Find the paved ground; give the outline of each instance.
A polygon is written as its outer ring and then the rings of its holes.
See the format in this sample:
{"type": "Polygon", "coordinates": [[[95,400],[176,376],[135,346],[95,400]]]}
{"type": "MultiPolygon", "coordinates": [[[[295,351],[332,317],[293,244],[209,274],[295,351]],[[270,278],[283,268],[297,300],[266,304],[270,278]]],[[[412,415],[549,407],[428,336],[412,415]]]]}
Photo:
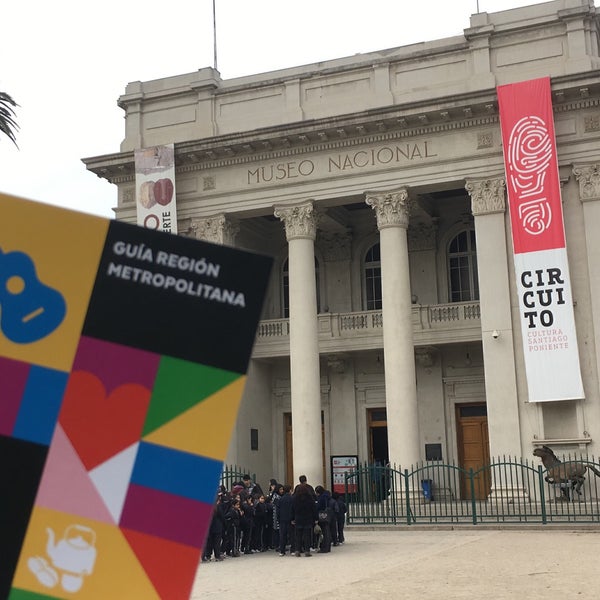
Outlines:
{"type": "Polygon", "coordinates": [[[471,528],[454,530],[378,530],[348,529],[345,545],[331,549],[331,554],[315,554],[311,557],[278,556],[274,551],[200,564],[192,599],[283,598],[287,600],[329,599],[414,598],[425,600],[481,599],[492,600],[598,600],[600,596],[600,530],[531,529],[525,530],[491,530],[471,528]]]}

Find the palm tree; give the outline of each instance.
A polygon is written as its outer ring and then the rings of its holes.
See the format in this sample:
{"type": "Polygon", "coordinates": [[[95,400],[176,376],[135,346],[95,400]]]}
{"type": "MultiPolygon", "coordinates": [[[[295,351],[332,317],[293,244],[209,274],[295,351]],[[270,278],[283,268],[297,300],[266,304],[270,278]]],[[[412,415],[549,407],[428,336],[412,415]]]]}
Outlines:
{"type": "Polygon", "coordinates": [[[0,133],[6,135],[16,146],[16,131],[18,128],[15,118],[16,114],[13,107],[19,106],[17,104],[10,95],[4,92],[0,92],[0,133]]]}

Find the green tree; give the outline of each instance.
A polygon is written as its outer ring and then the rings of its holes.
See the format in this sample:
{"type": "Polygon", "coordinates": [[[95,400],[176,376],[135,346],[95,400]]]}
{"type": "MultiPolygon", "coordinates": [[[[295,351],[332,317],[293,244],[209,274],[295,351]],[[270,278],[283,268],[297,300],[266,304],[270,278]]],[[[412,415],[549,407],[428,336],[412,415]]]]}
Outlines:
{"type": "Polygon", "coordinates": [[[18,126],[15,120],[16,114],[14,110],[17,104],[10,95],[4,92],[0,92],[0,133],[6,135],[16,146],[16,131],[18,130],[18,126]]]}

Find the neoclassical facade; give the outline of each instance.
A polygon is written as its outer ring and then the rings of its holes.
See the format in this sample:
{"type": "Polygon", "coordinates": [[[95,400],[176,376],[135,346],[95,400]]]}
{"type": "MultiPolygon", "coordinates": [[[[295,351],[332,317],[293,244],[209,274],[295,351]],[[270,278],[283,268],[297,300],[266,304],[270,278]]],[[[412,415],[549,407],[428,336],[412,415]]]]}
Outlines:
{"type": "Polygon", "coordinates": [[[227,462],[243,465],[265,483],[271,477],[291,482],[304,472],[311,482],[331,484],[331,456],[357,456],[360,461],[401,465],[437,459],[470,467],[503,455],[531,457],[534,446],[548,442],[558,450],[600,453],[600,84],[599,21],[592,0],[558,0],[530,7],[473,16],[463,35],[226,81],[212,67],[155,81],[129,83],[119,102],[125,113],[125,137],[118,153],[83,160],[89,170],[117,185],[116,219],[136,222],[134,149],[175,143],[178,234],[274,255],[275,265],[251,361],[249,377],[227,462]],[[563,208],[584,398],[558,402],[529,402],[517,302],[496,86],[546,76],[551,80],[563,208]]]}

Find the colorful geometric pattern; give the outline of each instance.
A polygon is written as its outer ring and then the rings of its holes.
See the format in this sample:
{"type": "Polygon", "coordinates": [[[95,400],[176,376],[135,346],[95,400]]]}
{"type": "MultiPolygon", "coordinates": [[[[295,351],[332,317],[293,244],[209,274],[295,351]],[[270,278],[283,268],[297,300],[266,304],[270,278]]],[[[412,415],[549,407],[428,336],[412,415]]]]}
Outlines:
{"type": "Polygon", "coordinates": [[[271,259],[221,247],[0,195],[5,217],[0,226],[0,477],[11,491],[0,498],[0,597],[15,600],[74,598],[85,600],[188,599],[210,521],[215,494],[244,385],[247,366],[271,265],[271,259]]]}

